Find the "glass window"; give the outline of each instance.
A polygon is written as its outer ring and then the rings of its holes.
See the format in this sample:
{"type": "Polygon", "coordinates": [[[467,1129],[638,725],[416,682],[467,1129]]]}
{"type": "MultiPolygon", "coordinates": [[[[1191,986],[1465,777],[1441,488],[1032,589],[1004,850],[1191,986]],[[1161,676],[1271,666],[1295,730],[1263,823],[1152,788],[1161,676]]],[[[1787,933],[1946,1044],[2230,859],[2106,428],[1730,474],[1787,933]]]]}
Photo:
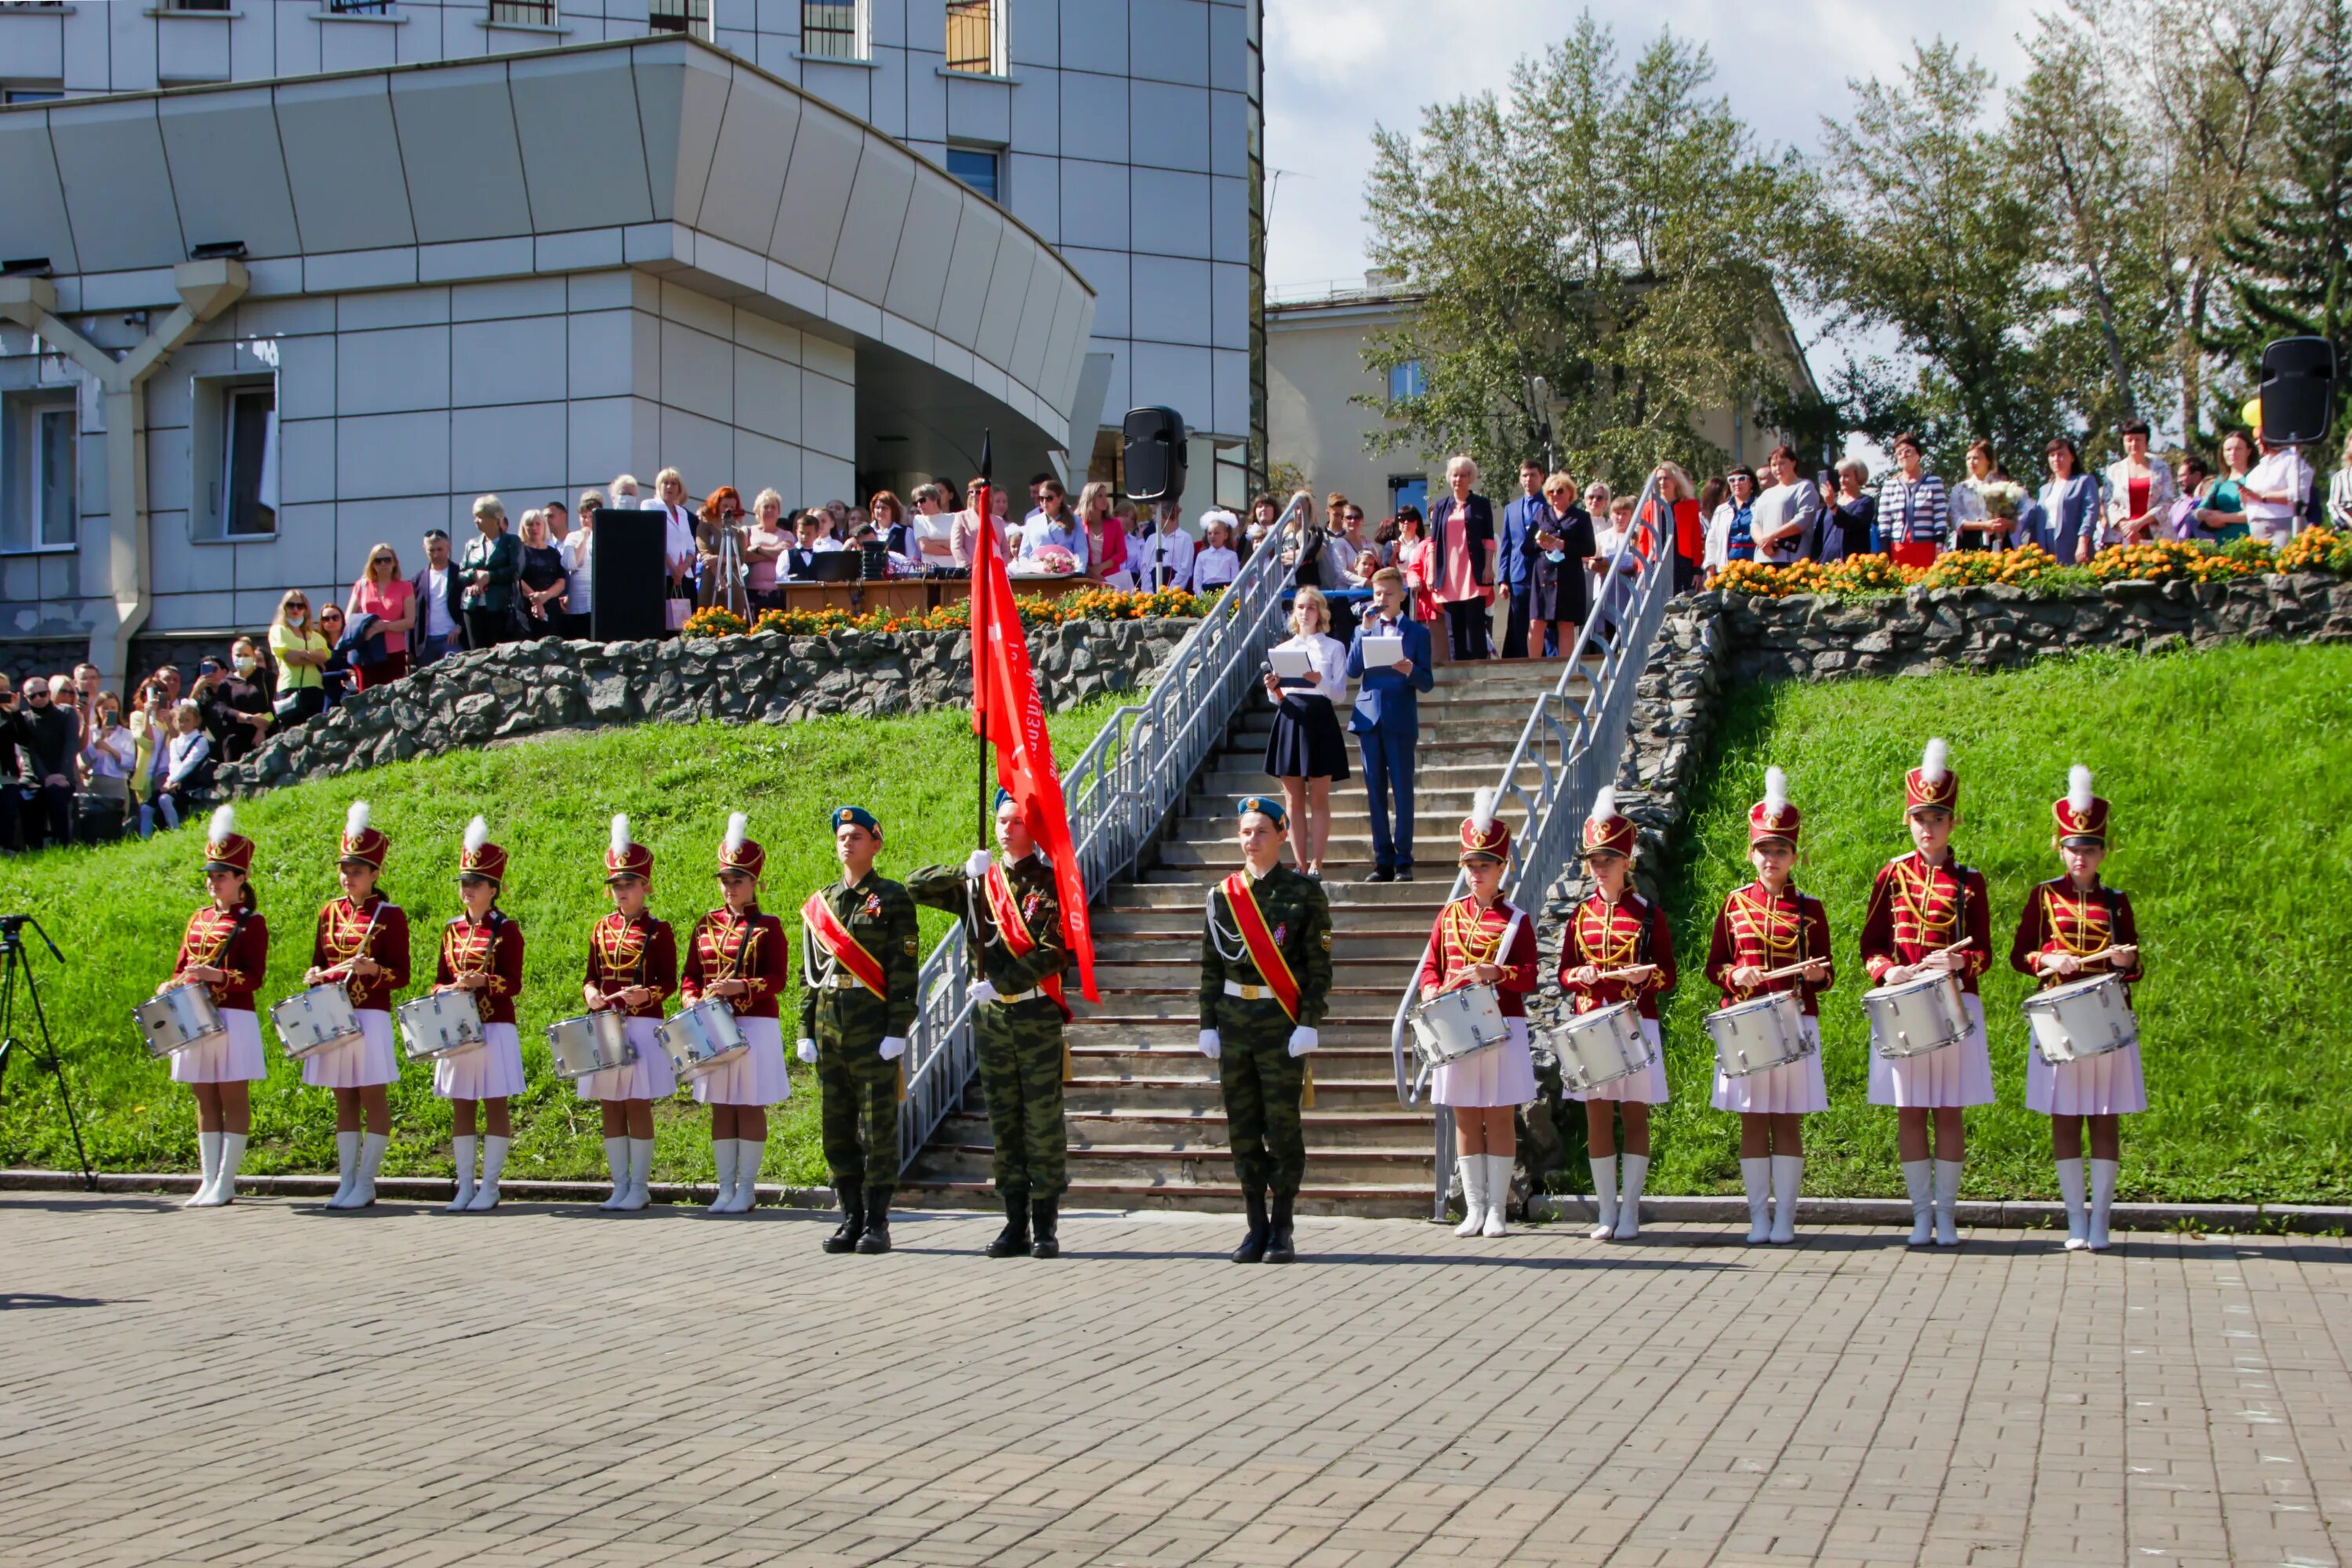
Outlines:
{"type": "Polygon", "coordinates": [[[63,98],[62,90],[53,88],[7,87],[0,89],[0,103],[14,104],[54,100],[63,98]]]}
{"type": "Polygon", "coordinates": [[[278,495],[278,434],[274,384],[233,387],[224,398],[223,465],[221,493],[224,499],[223,532],[230,538],[275,533],[278,495]]]}
{"type": "Polygon", "coordinates": [[[647,22],[650,30],[677,32],[708,39],[712,37],[710,16],[710,0],[650,0],[647,22]]]}
{"type": "Polygon", "coordinates": [[[803,53],[837,58],[858,59],[866,57],[860,36],[860,6],[856,0],[804,0],[802,8],[803,53]]]}
{"type": "Polygon", "coordinates": [[[1000,26],[1001,11],[995,0],[946,0],[945,63],[950,70],[984,75],[1004,75],[1000,26]]]}
{"type": "Polygon", "coordinates": [[[544,26],[553,26],[557,19],[556,0],[490,0],[489,11],[491,22],[544,26]]]}
{"type": "Polygon", "coordinates": [[[998,152],[988,149],[950,146],[946,153],[947,169],[950,174],[990,200],[1001,202],[1000,175],[1001,162],[998,152]]]}
{"type": "Polygon", "coordinates": [[[40,408],[34,416],[32,496],[36,524],[34,542],[38,547],[69,546],[76,543],[78,423],[77,412],[71,407],[40,408]]]}
{"type": "Polygon", "coordinates": [[[1419,510],[1425,520],[1427,515],[1427,481],[1424,475],[1391,476],[1389,479],[1390,501],[1390,513],[1392,517],[1402,507],[1410,505],[1419,510]]]}
{"type": "Polygon", "coordinates": [[[1393,367],[1389,374],[1389,398],[1391,402],[1406,400],[1423,395],[1425,392],[1425,379],[1421,361],[1407,361],[1393,367]]]}

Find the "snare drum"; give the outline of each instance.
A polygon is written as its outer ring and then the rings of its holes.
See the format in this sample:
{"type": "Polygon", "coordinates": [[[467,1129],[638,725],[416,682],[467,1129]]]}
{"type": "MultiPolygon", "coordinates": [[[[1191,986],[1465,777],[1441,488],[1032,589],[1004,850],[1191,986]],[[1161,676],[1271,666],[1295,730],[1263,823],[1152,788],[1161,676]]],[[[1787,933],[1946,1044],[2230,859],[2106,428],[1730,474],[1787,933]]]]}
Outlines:
{"type": "Polygon", "coordinates": [[[339,982],[316,985],[271,1007],[270,1016],[289,1056],[296,1059],[305,1058],[364,1037],[345,986],[339,982]]]}
{"type": "Polygon", "coordinates": [[[1622,1002],[1569,1018],[1548,1035],[1546,1042],[1558,1058],[1564,1093],[1587,1093],[1601,1086],[1646,1071],[1656,1058],[1656,1050],[1642,1030],[1638,1004],[1622,1002]]]}
{"type": "Polygon", "coordinates": [[[626,1037],[626,1016],[618,1010],[604,1009],[581,1016],[562,1020],[546,1027],[546,1039],[558,1077],[575,1080],[601,1071],[625,1067],[637,1060],[637,1047],[626,1037]]]}
{"type": "Polygon", "coordinates": [[[1794,992],[1767,994],[1713,1012],[1706,1018],[1706,1026],[1716,1045],[1719,1069],[1726,1078],[1739,1079],[1799,1060],[1811,1054],[1815,1047],[1803,1029],[1803,1013],[1794,992]]]}
{"type": "Polygon", "coordinates": [[[1510,1037],[1493,987],[1469,984],[1417,1003],[1408,1015],[1416,1056],[1430,1069],[1503,1042],[1510,1037]]]}
{"type": "Polygon", "coordinates": [[[133,1016],[152,1058],[162,1059],[206,1037],[222,1033],[226,1026],[205,985],[185,984],[165,991],[134,1009],[133,1016]]]}
{"type": "Polygon", "coordinates": [[[700,1076],[742,1054],[748,1047],[732,1009],[723,999],[710,998],[684,1009],[661,1025],[657,1037],[673,1067],[676,1077],[682,1081],[700,1076]]]}
{"type": "Polygon", "coordinates": [[[1900,984],[1880,986],[1865,993],[1862,998],[1876,1055],[1888,1059],[1899,1059],[1926,1054],[1968,1038],[1970,1026],[1957,980],[1947,972],[1919,975],[1900,984]]]}
{"type": "Polygon", "coordinates": [[[428,994],[401,1005],[394,1012],[409,1059],[432,1062],[482,1047],[486,1039],[477,1004],[469,992],[453,991],[428,994]]]}
{"type": "Polygon", "coordinates": [[[2137,1044],[2137,1026],[2123,983],[2112,974],[2103,974],[2031,995],[2023,1005],[2033,1045],[2044,1061],[2053,1066],[2107,1054],[2137,1044]]]}

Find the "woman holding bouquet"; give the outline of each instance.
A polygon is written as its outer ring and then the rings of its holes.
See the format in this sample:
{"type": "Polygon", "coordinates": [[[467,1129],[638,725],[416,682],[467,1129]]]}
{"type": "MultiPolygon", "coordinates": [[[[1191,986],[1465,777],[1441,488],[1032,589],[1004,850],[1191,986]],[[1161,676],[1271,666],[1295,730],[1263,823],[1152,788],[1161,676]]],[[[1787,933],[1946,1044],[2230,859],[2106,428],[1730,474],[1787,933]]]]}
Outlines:
{"type": "Polygon", "coordinates": [[[1979,439],[1970,442],[1965,458],[1969,476],[1951,491],[1950,505],[1954,550],[2000,550],[2011,547],[2020,492],[2000,471],[1990,441],[1979,439]]]}

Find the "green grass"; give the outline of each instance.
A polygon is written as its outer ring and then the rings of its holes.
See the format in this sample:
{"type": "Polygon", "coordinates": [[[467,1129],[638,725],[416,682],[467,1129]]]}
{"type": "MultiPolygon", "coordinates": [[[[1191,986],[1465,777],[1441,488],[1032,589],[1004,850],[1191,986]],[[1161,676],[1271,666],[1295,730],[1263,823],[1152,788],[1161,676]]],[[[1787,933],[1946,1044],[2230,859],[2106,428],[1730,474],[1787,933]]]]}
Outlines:
{"type": "MultiPolygon", "coordinates": [[[[680,930],[718,901],[712,865],[730,810],[743,809],[769,855],[763,904],[787,920],[811,889],[837,875],[826,813],[845,801],[868,805],[885,826],[884,874],[899,877],[926,863],[961,858],[974,844],[975,743],[961,711],[876,721],[830,719],[782,726],[644,726],[471,752],[295,786],[239,805],[240,826],[258,843],[255,881],[273,939],[263,1006],[301,989],[318,905],[335,894],[332,857],[347,804],[364,797],[394,845],[383,886],[411,917],[418,990],[429,983],[441,925],[458,911],[454,865],[467,818],[480,811],[512,858],[502,905],[526,931],[526,984],[520,1016],[530,1091],[516,1102],[517,1141],[507,1171],[516,1178],[603,1176],[599,1111],[549,1072],[543,1026],[579,1011],[587,928],[604,910],[601,863],[613,812],[624,809],[657,859],[652,909],[680,930]]],[[[167,973],[188,913],[202,900],[200,826],[145,842],[45,852],[0,863],[0,910],[35,913],[67,953],[62,969],[39,952],[38,980],[95,1164],[116,1172],[194,1169],[194,1100],[139,1043],[129,1014],[167,973]]],[[[255,1088],[250,1173],[333,1170],[333,1097],[304,1087],[263,1018],[271,1076],[255,1088]]],[[[19,1053],[0,1087],[0,1165],[68,1168],[75,1157],[52,1078],[19,1053]]],[[[384,1167],[389,1173],[447,1173],[448,1105],[431,1095],[429,1073],[409,1065],[393,1093],[394,1138],[384,1167]]],[[[811,1070],[793,1061],[793,1097],[773,1117],[763,1173],[771,1180],[813,1185],[824,1181],[811,1070]]],[[[705,1113],[684,1096],[657,1106],[657,1179],[708,1178],[712,1170],[705,1113]]],[[[1108,700],[1051,720],[1057,758],[1072,763],[1117,705],[1108,700]]],[[[925,912],[926,948],[944,931],[948,917],[925,912]]]]}
{"type": "Polygon", "coordinates": [[[1746,816],[1769,763],[1785,767],[1807,825],[1798,885],[1826,900],[1836,945],[1838,984],[1823,1002],[1824,1063],[1832,1110],[1807,1119],[1808,1188],[1827,1195],[1901,1195],[1894,1110],[1866,1104],[1868,1037],[1858,998],[1868,984],[1855,948],[1874,870],[1909,845],[1901,819],[1901,776],[1931,734],[1948,737],[1964,786],[1956,851],[1988,877],[1999,965],[1983,985],[1998,1104],[1969,1111],[1969,1196],[2054,1198],[2046,1119],[2023,1109],[2026,979],[2007,966],[2008,949],[2026,889],[2058,872],[2048,809],[2075,760],[2093,767],[2116,822],[2107,879],[2132,895],[2149,973],[2137,994],[2150,1110],[2124,1121],[2122,1192],[2154,1201],[2343,1203],[2352,1196],[2352,990],[2345,983],[2346,936],[2352,931],[2352,841],[2336,829],[2352,816],[2352,647],[2248,645],[2170,656],[2095,655],[1999,675],[1746,687],[1733,692],[1665,889],[1684,976],[1664,1020],[1674,1101],[1655,1123],[1658,1193],[1736,1192],[1738,1118],[1707,1106],[1712,1056],[1702,1021],[1719,996],[1699,975],[1713,917],[1726,893],[1747,879],[1746,816]]]}

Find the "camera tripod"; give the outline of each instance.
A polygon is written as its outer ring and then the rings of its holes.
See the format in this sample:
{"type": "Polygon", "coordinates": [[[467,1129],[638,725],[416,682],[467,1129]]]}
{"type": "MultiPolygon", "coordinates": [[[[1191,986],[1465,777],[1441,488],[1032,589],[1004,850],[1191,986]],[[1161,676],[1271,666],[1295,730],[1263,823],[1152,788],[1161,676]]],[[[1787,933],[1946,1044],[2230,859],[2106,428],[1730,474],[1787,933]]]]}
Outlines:
{"type": "Polygon", "coordinates": [[[28,925],[61,965],[63,955],[33,915],[0,915],[0,1087],[4,1087],[7,1063],[17,1051],[32,1047],[15,1032],[20,975],[37,1031],[41,1062],[56,1079],[87,1190],[97,1191],[96,1178],[83,1142],[70,1089],[47,1026],[30,955],[25,949],[22,931],[28,925]]]}

